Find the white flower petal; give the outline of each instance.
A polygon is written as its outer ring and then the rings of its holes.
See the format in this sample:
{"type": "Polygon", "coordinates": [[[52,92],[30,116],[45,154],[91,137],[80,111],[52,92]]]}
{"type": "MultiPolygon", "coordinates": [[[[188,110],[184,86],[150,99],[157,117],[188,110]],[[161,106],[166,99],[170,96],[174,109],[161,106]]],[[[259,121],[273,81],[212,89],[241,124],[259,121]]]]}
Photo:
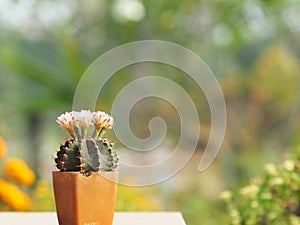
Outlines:
{"type": "Polygon", "coordinates": [[[93,117],[94,116],[92,112],[89,110],[81,110],[80,112],[76,111],[74,111],[74,117],[75,121],[77,121],[81,127],[85,128],[85,129],[89,127],[92,123],[93,117]]]}
{"type": "Polygon", "coordinates": [[[67,112],[63,114],[62,113],[59,117],[58,116],[56,121],[60,126],[61,127],[67,130],[71,130],[73,128],[74,124],[75,120],[74,122],[74,117],[73,112],[67,112]]]}
{"type": "Polygon", "coordinates": [[[100,111],[98,111],[94,113],[94,120],[95,126],[99,129],[111,129],[113,125],[114,121],[113,117],[112,117],[104,112],[100,111]]]}

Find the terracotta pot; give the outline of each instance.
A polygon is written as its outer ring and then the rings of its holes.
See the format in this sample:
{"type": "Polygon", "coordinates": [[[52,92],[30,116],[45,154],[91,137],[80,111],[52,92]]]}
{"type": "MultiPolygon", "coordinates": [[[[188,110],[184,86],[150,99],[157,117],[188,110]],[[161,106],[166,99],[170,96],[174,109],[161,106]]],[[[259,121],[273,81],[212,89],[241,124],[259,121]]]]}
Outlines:
{"type": "Polygon", "coordinates": [[[56,171],[52,172],[54,192],[58,220],[60,225],[112,225],[115,207],[117,187],[117,172],[107,172],[93,173],[89,176],[85,176],[77,172],[61,172],[56,171]]]}

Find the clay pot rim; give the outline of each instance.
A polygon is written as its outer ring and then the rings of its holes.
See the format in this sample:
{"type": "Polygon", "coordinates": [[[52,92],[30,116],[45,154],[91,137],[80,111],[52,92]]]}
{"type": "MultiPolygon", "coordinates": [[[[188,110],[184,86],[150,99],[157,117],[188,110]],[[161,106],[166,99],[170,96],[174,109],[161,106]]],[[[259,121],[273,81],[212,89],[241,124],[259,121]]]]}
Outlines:
{"type": "Polygon", "coordinates": [[[111,181],[115,183],[118,183],[118,170],[113,170],[115,171],[107,171],[91,172],[92,173],[88,176],[83,175],[85,174],[80,173],[80,171],[52,171],[52,175],[57,174],[68,174],[74,176],[81,176],[87,178],[85,179],[89,179],[91,177],[99,175],[105,179],[111,181]]]}

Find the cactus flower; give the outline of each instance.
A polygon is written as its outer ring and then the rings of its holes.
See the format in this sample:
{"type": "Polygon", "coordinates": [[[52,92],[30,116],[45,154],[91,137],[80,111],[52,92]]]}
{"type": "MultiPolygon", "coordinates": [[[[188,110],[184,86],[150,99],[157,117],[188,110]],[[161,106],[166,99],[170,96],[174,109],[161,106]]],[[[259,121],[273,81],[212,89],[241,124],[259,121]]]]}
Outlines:
{"type": "Polygon", "coordinates": [[[96,128],[101,129],[111,129],[113,125],[114,121],[113,117],[112,117],[104,112],[98,111],[94,113],[94,121],[96,128]]]}
{"type": "Polygon", "coordinates": [[[73,112],[67,112],[63,114],[58,117],[57,118],[56,122],[60,125],[60,127],[68,131],[72,130],[74,125],[74,119],[73,112]]]}
{"type": "Polygon", "coordinates": [[[79,123],[79,124],[83,129],[87,129],[92,123],[93,117],[94,117],[93,113],[89,110],[82,110],[79,112],[75,112],[75,111],[73,112],[74,116],[74,120],[79,123]]]}
{"type": "Polygon", "coordinates": [[[65,141],[65,143],[60,145],[55,159],[56,167],[62,171],[79,171],[88,176],[91,172],[106,171],[113,171],[117,166],[119,159],[117,153],[114,149],[114,145],[107,139],[102,137],[105,130],[113,128],[114,118],[102,111],[93,112],[86,110],[81,110],[63,114],[57,118],[57,123],[69,132],[72,138],[65,141]],[[94,128],[94,133],[89,132],[88,129],[92,125],[94,128]]]}

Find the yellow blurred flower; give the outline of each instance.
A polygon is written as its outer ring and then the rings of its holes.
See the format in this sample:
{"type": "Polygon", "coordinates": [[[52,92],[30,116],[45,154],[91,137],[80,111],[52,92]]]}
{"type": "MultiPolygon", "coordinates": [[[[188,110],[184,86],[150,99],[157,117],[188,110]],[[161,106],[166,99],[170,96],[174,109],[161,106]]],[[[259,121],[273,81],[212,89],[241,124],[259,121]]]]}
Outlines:
{"type": "Polygon", "coordinates": [[[240,193],[241,195],[246,196],[252,198],[256,197],[256,196],[259,191],[259,186],[252,184],[250,185],[244,186],[244,187],[240,189],[240,193]]]}
{"type": "Polygon", "coordinates": [[[266,192],[264,193],[263,193],[260,195],[261,199],[265,200],[269,200],[272,199],[272,194],[267,192],[266,192]]]}
{"type": "Polygon", "coordinates": [[[284,169],[285,169],[290,172],[294,170],[295,166],[295,164],[293,160],[285,160],[283,163],[283,165],[284,169]]]}
{"type": "Polygon", "coordinates": [[[271,178],[270,183],[272,185],[276,185],[274,186],[279,185],[283,185],[284,183],[284,179],[281,177],[276,177],[272,179],[271,178]]]}
{"type": "Polygon", "coordinates": [[[259,204],[258,203],[257,201],[252,201],[250,205],[252,209],[253,208],[257,208],[259,204]]]}
{"type": "Polygon", "coordinates": [[[294,216],[293,214],[289,216],[289,220],[291,225],[300,225],[299,217],[295,215],[294,216]]]}
{"type": "Polygon", "coordinates": [[[29,186],[30,185],[34,182],[35,178],[35,174],[34,173],[27,165],[22,159],[16,157],[12,157],[7,159],[4,165],[4,174],[8,177],[13,179],[19,183],[25,186],[29,186]]]}
{"type": "Polygon", "coordinates": [[[119,185],[118,188],[117,202],[116,206],[117,206],[116,210],[119,211],[156,211],[163,210],[163,203],[161,199],[159,198],[159,194],[157,189],[153,187],[138,188],[130,187],[119,185]]]}
{"type": "Polygon", "coordinates": [[[5,155],[7,151],[7,147],[5,142],[3,138],[0,136],[0,157],[1,159],[4,155],[5,157],[5,155]]]}
{"type": "Polygon", "coordinates": [[[5,181],[5,180],[0,179],[0,200],[12,207],[14,210],[21,211],[28,209],[31,205],[31,201],[28,196],[21,191],[14,185],[5,181]]]}
{"type": "Polygon", "coordinates": [[[227,190],[225,190],[221,192],[219,196],[220,199],[224,201],[227,201],[231,199],[232,197],[232,192],[227,190]]]}
{"type": "Polygon", "coordinates": [[[266,171],[269,175],[273,175],[274,176],[278,174],[278,172],[275,164],[273,163],[268,163],[265,165],[265,169],[266,171]]]}

